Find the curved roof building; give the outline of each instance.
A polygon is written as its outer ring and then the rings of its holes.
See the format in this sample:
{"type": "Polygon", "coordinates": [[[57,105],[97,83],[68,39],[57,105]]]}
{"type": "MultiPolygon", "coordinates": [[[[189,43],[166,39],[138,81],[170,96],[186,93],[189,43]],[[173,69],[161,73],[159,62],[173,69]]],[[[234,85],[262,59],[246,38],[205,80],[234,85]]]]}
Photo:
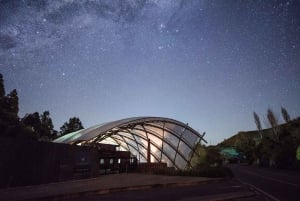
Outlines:
{"type": "Polygon", "coordinates": [[[108,141],[115,144],[137,156],[137,159],[141,162],[147,161],[148,142],[150,142],[150,152],[151,162],[165,162],[169,165],[179,169],[183,169],[191,167],[191,159],[196,154],[195,149],[197,145],[202,141],[206,142],[200,134],[186,124],[172,119],[159,117],[136,117],[134,118],[129,118],[106,123],[98,125],[67,134],[53,141],[56,142],[63,143],[91,145],[94,143],[102,143],[108,141]]]}

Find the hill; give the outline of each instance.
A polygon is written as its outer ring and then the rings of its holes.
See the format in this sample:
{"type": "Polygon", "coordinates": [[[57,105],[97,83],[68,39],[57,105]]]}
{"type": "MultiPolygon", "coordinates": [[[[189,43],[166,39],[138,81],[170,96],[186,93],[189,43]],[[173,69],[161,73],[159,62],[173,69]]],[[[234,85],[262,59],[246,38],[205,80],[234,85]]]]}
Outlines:
{"type": "MultiPolygon", "coordinates": [[[[218,144],[217,146],[222,147],[237,147],[241,141],[245,141],[254,140],[255,142],[259,142],[261,138],[261,137],[258,131],[256,130],[254,131],[241,131],[229,138],[218,144]]],[[[297,117],[299,118],[290,121],[290,122],[283,124],[279,125],[278,128],[280,130],[285,129],[289,131],[295,138],[300,138],[300,117],[297,117]]],[[[268,137],[272,138],[272,129],[270,128],[268,129],[263,129],[261,132],[262,137],[268,137]]]]}

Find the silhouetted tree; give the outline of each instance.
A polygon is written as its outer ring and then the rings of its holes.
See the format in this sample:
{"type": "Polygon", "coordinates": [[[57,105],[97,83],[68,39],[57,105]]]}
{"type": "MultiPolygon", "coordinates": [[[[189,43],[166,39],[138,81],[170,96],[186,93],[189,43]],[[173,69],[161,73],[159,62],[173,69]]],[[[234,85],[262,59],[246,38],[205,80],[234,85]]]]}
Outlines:
{"type": "Polygon", "coordinates": [[[253,114],[256,126],[257,126],[258,131],[260,135],[260,138],[262,138],[262,136],[261,132],[262,128],[259,116],[255,113],[257,112],[253,112],[253,114]]]}
{"type": "Polygon", "coordinates": [[[15,89],[9,93],[6,98],[6,100],[8,108],[7,107],[8,111],[9,112],[15,115],[16,116],[18,116],[19,109],[18,102],[19,99],[18,98],[17,90],[15,89]]]}
{"type": "Polygon", "coordinates": [[[42,126],[39,113],[37,112],[35,112],[31,114],[26,114],[21,120],[21,122],[33,132],[35,133],[35,135],[39,137],[42,129],[42,126]]]}
{"type": "Polygon", "coordinates": [[[40,116],[38,112],[35,112],[31,114],[26,114],[22,119],[21,121],[25,127],[29,128],[35,135],[39,140],[46,141],[50,140],[56,137],[57,131],[54,130],[54,128],[51,117],[50,116],[50,112],[48,111],[44,111],[40,116]]]}
{"type": "Polygon", "coordinates": [[[44,111],[42,115],[40,115],[41,126],[41,130],[42,129],[40,134],[42,138],[43,137],[47,139],[44,140],[48,140],[53,138],[55,136],[53,136],[56,132],[55,133],[54,128],[51,117],[50,116],[50,112],[48,111],[44,111]]]}
{"type": "Polygon", "coordinates": [[[0,102],[2,98],[3,99],[5,95],[5,94],[4,82],[2,74],[0,72],[0,102]]]}
{"type": "Polygon", "coordinates": [[[5,93],[4,83],[3,78],[1,72],[0,75],[0,128],[3,133],[4,131],[3,132],[4,126],[4,118],[5,114],[3,113],[5,113],[4,109],[5,109],[4,105],[5,93]]]}
{"type": "Polygon", "coordinates": [[[272,129],[273,134],[276,140],[278,140],[278,135],[277,131],[278,123],[278,119],[270,108],[269,108],[267,112],[267,118],[272,129]]]}
{"type": "Polygon", "coordinates": [[[63,126],[59,128],[61,129],[61,135],[65,135],[65,134],[73,132],[80,130],[84,128],[79,118],[77,117],[73,117],[69,119],[69,122],[65,122],[63,126]]]}
{"type": "Polygon", "coordinates": [[[281,111],[282,115],[283,118],[286,123],[290,122],[290,116],[287,111],[284,107],[281,107],[281,111]]]}
{"type": "Polygon", "coordinates": [[[5,90],[3,78],[2,74],[0,74],[0,132],[2,136],[15,136],[20,129],[20,125],[18,115],[18,97],[17,92],[15,89],[5,96],[5,90]]]}

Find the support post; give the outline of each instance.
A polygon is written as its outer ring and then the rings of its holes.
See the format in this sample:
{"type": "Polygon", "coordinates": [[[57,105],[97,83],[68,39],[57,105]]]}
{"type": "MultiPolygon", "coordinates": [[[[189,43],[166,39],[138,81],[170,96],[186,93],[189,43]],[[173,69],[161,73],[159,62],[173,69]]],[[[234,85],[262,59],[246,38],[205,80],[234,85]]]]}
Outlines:
{"type": "Polygon", "coordinates": [[[148,139],[148,144],[147,157],[147,163],[150,164],[151,162],[151,149],[150,145],[151,147],[150,143],[150,139],[148,139]]]}

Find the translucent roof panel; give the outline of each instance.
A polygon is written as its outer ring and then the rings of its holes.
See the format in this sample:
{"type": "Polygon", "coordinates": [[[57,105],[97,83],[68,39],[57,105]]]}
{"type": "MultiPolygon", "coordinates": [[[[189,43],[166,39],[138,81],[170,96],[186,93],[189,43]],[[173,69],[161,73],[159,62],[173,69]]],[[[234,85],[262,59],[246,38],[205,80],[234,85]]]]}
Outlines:
{"type": "Polygon", "coordinates": [[[68,143],[72,144],[78,142],[86,142],[83,144],[88,145],[94,142],[102,143],[107,142],[111,142],[115,144],[119,144],[122,148],[129,151],[134,155],[136,155],[138,160],[141,162],[146,162],[147,158],[148,143],[150,142],[150,158],[151,162],[166,162],[168,166],[172,166],[178,169],[183,169],[190,166],[190,161],[193,154],[198,154],[193,151],[200,139],[206,142],[200,134],[186,124],[173,119],[158,117],[134,117],[101,124],[65,135],[53,141],[55,142],[62,143],[68,143]]]}

